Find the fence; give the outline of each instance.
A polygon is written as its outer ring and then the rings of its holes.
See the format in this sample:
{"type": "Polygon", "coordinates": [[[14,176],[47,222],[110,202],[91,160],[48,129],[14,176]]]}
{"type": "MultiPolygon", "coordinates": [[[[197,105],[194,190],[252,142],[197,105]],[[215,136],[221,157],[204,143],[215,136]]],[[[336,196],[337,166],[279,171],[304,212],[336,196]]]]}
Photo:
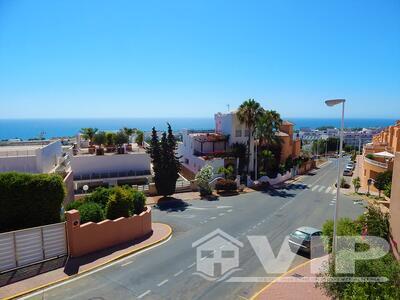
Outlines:
{"type": "Polygon", "coordinates": [[[0,272],[2,272],[36,263],[45,260],[67,255],[68,251],[66,239],[66,235],[65,222],[59,223],[10,232],[0,234],[0,272]]]}

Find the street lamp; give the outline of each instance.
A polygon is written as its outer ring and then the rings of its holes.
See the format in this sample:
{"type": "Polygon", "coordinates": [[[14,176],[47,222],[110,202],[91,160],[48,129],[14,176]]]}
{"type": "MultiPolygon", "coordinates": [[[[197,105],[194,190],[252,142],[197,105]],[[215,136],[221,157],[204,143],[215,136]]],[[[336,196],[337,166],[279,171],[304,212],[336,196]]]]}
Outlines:
{"type": "Polygon", "coordinates": [[[345,99],[330,99],[332,100],[327,100],[325,101],[326,105],[331,107],[342,103],[341,131],[340,132],[340,143],[339,150],[338,163],[337,184],[336,199],[334,213],[334,219],[333,240],[332,254],[334,258],[335,257],[337,244],[337,229],[338,213],[339,205],[340,185],[340,181],[341,169],[340,169],[342,157],[343,138],[344,122],[344,109],[345,99]]]}

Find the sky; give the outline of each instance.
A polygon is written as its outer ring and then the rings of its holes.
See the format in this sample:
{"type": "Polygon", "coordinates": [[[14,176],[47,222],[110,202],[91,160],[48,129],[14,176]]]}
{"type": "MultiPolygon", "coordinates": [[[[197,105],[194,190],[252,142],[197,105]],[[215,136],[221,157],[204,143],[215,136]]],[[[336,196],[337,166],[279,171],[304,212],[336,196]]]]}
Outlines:
{"type": "Polygon", "coordinates": [[[215,112],[236,108],[246,99],[253,98],[261,103],[264,108],[276,110],[284,117],[340,117],[340,108],[327,108],[322,101],[328,98],[346,98],[346,116],[356,118],[398,118],[400,111],[400,0],[304,0],[222,1],[218,0],[120,1],[81,0],[47,1],[0,0],[0,119],[15,118],[174,117],[212,117],[215,112]]]}

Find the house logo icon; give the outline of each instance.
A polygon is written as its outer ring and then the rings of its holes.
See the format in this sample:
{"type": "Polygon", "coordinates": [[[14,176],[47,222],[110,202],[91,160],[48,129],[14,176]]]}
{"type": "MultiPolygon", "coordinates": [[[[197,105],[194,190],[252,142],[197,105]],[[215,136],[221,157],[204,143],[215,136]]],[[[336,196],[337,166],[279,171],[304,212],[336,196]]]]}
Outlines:
{"type": "Polygon", "coordinates": [[[242,243],[222,230],[217,229],[212,232],[199,239],[192,244],[192,248],[196,248],[196,272],[194,274],[198,275],[210,281],[221,281],[226,279],[234,272],[241,269],[238,268],[239,264],[239,247],[243,247],[242,243]]]}

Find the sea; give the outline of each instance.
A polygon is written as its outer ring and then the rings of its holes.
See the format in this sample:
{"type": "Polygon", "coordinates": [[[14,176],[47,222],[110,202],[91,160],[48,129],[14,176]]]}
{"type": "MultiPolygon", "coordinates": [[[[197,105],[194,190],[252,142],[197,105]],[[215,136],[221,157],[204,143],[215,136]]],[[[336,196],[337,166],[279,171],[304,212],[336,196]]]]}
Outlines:
{"type": "MultiPolygon", "coordinates": [[[[68,137],[75,136],[81,128],[88,127],[98,128],[99,130],[112,131],[117,130],[123,127],[137,128],[147,132],[154,127],[158,130],[165,130],[167,127],[167,123],[170,123],[175,133],[185,129],[194,129],[199,130],[214,129],[214,118],[87,118],[85,119],[0,119],[0,140],[17,139],[27,140],[41,136],[45,138],[64,137],[68,137]]],[[[295,124],[295,129],[306,128],[312,129],[323,126],[329,126],[340,127],[340,119],[328,118],[282,118],[290,121],[295,124]]],[[[363,119],[349,118],[345,120],[345,128],[379,128],[388,126],[395,123],[395,119],[363,119]]]]}

